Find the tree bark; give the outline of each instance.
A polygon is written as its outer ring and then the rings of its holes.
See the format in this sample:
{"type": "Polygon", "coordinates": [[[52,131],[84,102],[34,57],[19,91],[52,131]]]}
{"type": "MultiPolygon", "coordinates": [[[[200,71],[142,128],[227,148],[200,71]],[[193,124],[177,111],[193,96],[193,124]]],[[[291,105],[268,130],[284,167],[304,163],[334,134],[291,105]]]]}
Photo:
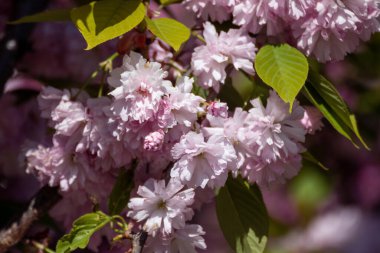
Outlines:
{"type": "Polygon", "coordinates": [[[33,222],[37,220],[59,201],[61,197],[58,192],[58,187],[53,188],[46,186],[39,190],[35,196],[30,202],[28,206],[25,211],[20,214],[16,220],[7,227],[0,231],[0,253],[6,252],[10,248],[18,243],[24,236],[28,229],[32,224],[33,222]]]}

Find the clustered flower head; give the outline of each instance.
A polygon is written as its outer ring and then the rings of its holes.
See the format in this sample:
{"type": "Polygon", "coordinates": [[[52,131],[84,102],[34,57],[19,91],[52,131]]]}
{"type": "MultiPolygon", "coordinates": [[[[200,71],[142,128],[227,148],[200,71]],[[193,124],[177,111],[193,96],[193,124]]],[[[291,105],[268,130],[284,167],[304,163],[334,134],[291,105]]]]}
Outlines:
{"type": "Polygon", "coordinates": [[[231,74],[241,72],[251,76],[255,74],[254,63],[257,47],[265,40],[277,36],[280,40],[295,44],[307,54],[322,62],[339,59],[356,48],[360,40],[367,40],[371,34],[379,29],[377,18],[380,13],[377,2],[373,0],[219,0],[185,0],[181,6],[196,13],[203,28],[203,44],[192,44],[187,53],[187,72],[178,69],[174,79],[169,73],[172,58],[182,56],[174,54],[157,39],[151,43],[152,49],[145,51],[151,60],[147,60],[139,53],[132,51],[124,56],[121,66],[110,71],[106,85],[107,94],[92,97],[81,89],[60,89],[45,87],[38,98],[41,114],[53,132],[51,141],[37,145],[26,152],[27,171],[34,174],[42,183],[59,187],[64,203],[70,203],[70,210],[58,210],[58,214],[68,224],[69,217],[74,219],[76,210],[84,210],[95,199],[100,206],[104,206],[117,176],[121,170],[134,170],[134,188],[129,201],[126,216],[135,226],[149,235],[146,247],[147,252],[186,253],[207,249],[203,228],[193,220],[194,212],[206,202],[209,195],[213,198],[215,190],[224,186],[228,177],[242,177],[250,183],[269,188],[295,176],[300,170],[306,134],[313,134],[322,127],[321,116],[315,108],[301,106],[296,100],[290,107],[271,89],[268,96],[248,99],[244,107],[229,108],[227,104],[216,97],[231,74]],[[235,27],[221,32],[208,20],[222,22],[231,19],[235,27]]]}
{"type": "Polygon", "coordinates": [[[197,76],[199,85],[200,85],[206,88],[212,88],[218,92],[221,84],[225,82],[227,74],[225,70],[228,65],[232,64],[235,70],[243,70],[250,74],[254,73],[253,65],[256,49],[252,39],[242,30],[230,29],[227,33],[222,31],[219,36],[215,28],[209,21],[204,24],[204,37],[207,44],[195,48],[192,57],[192,65],[193,73],[197,76]]]}
{"type": "MultiPolygon", "coordinates": [[[[371,34],[379,31],[380,27],[378,19],[380,13],[379,0],[244,0],[220,1],[210,0],[206,1],[190,0],[184,1],[186,8],[196,13],[198,17],[205,21],[209,19],[220,23],[225,21],[230,20],[242,30],[248,32],[258,35],[263,35],[269,37],[274,37],[281,42],[285,42],[290,43],[296,46],[307,54],[315,57],[318,61],[323,62],[335,60],[342,60],[346,54],[354,51],[362,40],[365,41],[369,39],[371,34]]],[[[211,46],[212,42],[206,41],[211,46]]]]}
{"type": "MultiPolygon", "coordinates": [[[[79,196],[95,196],[101,203],[106,201],[111,189],[103,185],[111,186],[119,169],[129,169],[134,160],[139,162],[135,170],[136,196],[129,200],[127,215],[149,234],[148,248],[162,248],[162,252],[187,252],[196,248],[205,249],[206,245],[202,236],[204,232],[200,225],[190,223],[194,213],[194,204],[202,205],[202,197],[196,197],[206,190],[223,187],[230,173],[234,176],[241,175],[251,182],[266,187],[282,182],[298,173],[301,165],[300,156],[307,128],[301,123],[305,112],[296,102],[293,106],[293,110],[289,113],[289,106],[282,101],[275,92],[271,91],[265,107],[259,98],[251,101],[252,108],[247,111],[237,107],[234,112],[229,112],[227,104],[216,100],[208,101],[192,92],[194,79],[186,76],[177,79],[175,84],[166,79],[167,74],[159,63],[146,61],[139,53],[132,52],[124,57],[123,65],[113,70],[108,79],[111,90],[108,96],[92,98],[82,90],[63,90],[47,87],[40,93],[39,102],[42,116],[48,119],[49,126],[55,131],[50,145],[41,145],[27,151],[28,171],[35,174],[41,181],[52,186],[58,186],[68,202],[76,201],[71,197],[73,193],[79,196]]],[[[78,208],[84,204],[82,200],[78,208]]]]}

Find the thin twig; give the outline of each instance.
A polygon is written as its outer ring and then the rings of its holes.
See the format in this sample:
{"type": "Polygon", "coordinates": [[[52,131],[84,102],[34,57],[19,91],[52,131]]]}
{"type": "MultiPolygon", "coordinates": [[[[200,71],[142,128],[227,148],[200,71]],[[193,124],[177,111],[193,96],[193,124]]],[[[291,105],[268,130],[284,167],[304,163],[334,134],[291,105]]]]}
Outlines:
{"type": "Polygon", "coordinates": [[[19,218],[9,226],[5,228],[0,231],[0,253],[6,252],[10,248],[18,243],[22,239],[29,228],[31,224],[43,215],[61,199],[61,197],[58,192],[58,188],[53,188],[46,186],[39,190],[35,196],[30,202],[26,210],[19,215],[19,218]]]}

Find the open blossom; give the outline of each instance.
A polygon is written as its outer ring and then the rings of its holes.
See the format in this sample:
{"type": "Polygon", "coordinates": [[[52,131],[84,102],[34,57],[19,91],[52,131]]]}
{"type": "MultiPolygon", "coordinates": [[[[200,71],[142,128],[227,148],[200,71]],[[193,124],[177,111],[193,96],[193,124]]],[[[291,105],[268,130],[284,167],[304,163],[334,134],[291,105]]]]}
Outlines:
{"type": "Polygon", "coordinates": [[[179,78],[175,87],[169,80],[164,80],[166,73],[161,69],[161,65],[156,62],[148,62],[139,54],[131,52],[130,56],[125,56],[123,67],[111,71],[111,76],[108,80],[111,86],[117,87],[110,94],[114,97],[108,110],[109,124],[112,134],[117,140],[122,142],[135,156],[139,156],[142,149],[153,151],[160,150],[164,142],[164,135],[168,134],[170,142],[177,141],[172,139],[170,131],[178,126],[191,127],[197,119],[197,113],[203,111],[200,105],[204,99],[191,93],[193,85],[193,79],[186,77],[179,78]]]}
{"type": "Polygon", "coordinates": [[[231,164],[232,169],[237,169],[243,166],[246,160],[248,153],[249,146],[247,146],[249,138],[253,135],[249,132],[247,128],[247,120],[248,113],[240,108],[236,108],[234,113],[232,117],[224,118],[208,118],[211,127],[207,127],[203,128],[203,132],[208,136],[216,135],[227,139],[232,145],[236,153],[237,157],[236,164],[231,164]]]}
{"type": "Polygon", "coordinates": [[[144,226],[144,230],[150,234],[155,236],[158,231],[165,235],[173,233],[173,229],[183,228],[185,225],[185,221],[190,219],[193,215],[193,211],[189,206],[194,202],[194,190],[191,188],[183,190],[184,186],[177,180],[170,180],[166,186],[164,180],[158,181],[150,178],[145,184],[139,187],[137,193],[140,197],[131,198],[127,206],[131,209],[128,213],[128,216],[139,222],[145,221],[144,226]]]}
{"type": "Polygon", "coordinates": [[[198,113],[204,111],[200,106],[201,103],[204,102],[204,99],[191,93],[193,86],[193,79],[186,76],[178,79],[176,86],[168,92],[170,95],[168,99],[169,105],[170,103],[171,113],[178,124],[182,124],[186,126],[186,127],[190,127],[197,119],[198,113]]]}
{"type": "Polygon", "coordinates": [[[174,125],[174,120],[170,114],[170,105],[163,98],[168,89],[172,88],[171,82],[163,79],[168,74],[161,69],[161,65],[156,62],[148,62],[138,53],[132,52],[124,57],[122,66],[111,71],[111,75],[108,79],[108,83],[116,88],[109,93],[113,96],[111,104],[105,111],[109,119],[109,126],[113,135],[117,140],[122,142],[129,150],[134,152],[143,147],[145,138],[151,133],[174,125]]]}
{"type": "Polygon", "coordinates": [[[232,168],[239,169],[240,173],[251,182],[266,187],[279,183],[284,183],[286,179],[292,178],[297,174],[301,167],[301,156],[298,154],[304,150],[301,144],[304,140],[306,132],[300,121],[303,116],[303,109],[297,104],[294,105],[293,112],[289,114],[289,106],[282,101],[275,92],[271,91],[265,108],[259,99],[251,101],[253,108],[248,112],[244,111],[240,108],[236,108],[233,116],[226,118],[215,118],[210,121],[210,126],[203,129],[207,136],[220,136],[220,138],[225,138],[232,144],[237,156],[236,163],[231,164],[232,168]]]}
{"type": "Polygon", "coordinates": [[[52,87],[47,87],[43,88],[38,97],[38,102],[41,113],[41,117],[49,119],[52,117],[52,112],[62,100],[70,101],[71,95],[69,91],[67,90],[62,91],[52,87]]]}
{"type": "Polygon", "coordinates": [[[223,136],[215,135],[211,136],[206,142],[202,133],[189,132],[181,138],[180,142],[175,145],[172,149],[172,155],[174,159],[178,160],[174,165],[170,173],[170,177],[179,179],[183,183],[191,187],[198,187],[205,188],[206,185],[212,188],[216,187],[223,186],[228,176],[228,164],[232,162],[236,159],[236,154],[231,144],[223,136]]]}
{"type": "Polygon", "coordinates": [[[150,119],[153,118],[158,110],[161,97],[166,93],[166,89],[172,86],[170,82],[164,79],[167,75],[167,73],[161,69],[161,64],[154,62],[148,62],[139,54],[131,51],[130,56],[126,55],[123,60],[123,66],[112,71],[111,75],[108,79],[108,83],[116,89],[110,92],[114,99],[111,109],[115,115],[119,116],[124,121],[136,121],[141,123],[150,119]]]}
{"type": "Polygon", "coordinates": [[[158,236],[149,239],[147,243],[147,247],[143,250],[147,252],[158,253],[195,253],[197,252],[196,248],[201,249],[206,249],[206,244],[204,238],[201,236],[205,234],[202,227],[198,225],[192,224],[186,224],[184,228],[178,229],[174,231],[172,235],[162,237],[158,236]]]}
{"type": "Polygon", "coordinates": [[[54,123],[54,128],[56,129],[56,133],[60,135],[68,136],[72,136],[79,128],[81,128],[83,122],[86,121],[86,116],[85,108],[82,103],[74,101],[68,100],[62,100],[52,112],[52,120],[54,123]]]}
{"type": "Polygon", "coordinates": [[[301,49],[308,55],[314,55],[318,61],[323,62],[334,60],[342,60],[346,54],[354,51],[357,47],[361,39],[368,40],[370,34],[380,30],[380,24],[376,19],[380,14],[378,6],[375,2],[370,0],[364,1],[344,0],[340,1],[330,0],[324,0],[316,3],[313,14],[308,15],[306,19],[293,24],[294,34],[298,41],[297,46],[301,49]]]}
{"type": "Polygon", "coordinates": [[[97,185],[107,176],[99,171],[94,169],[89,161],[90,157],[85,154],[81,154],[73,152],[72,144],[67,142],[63,137],[55,139],[52,147],[45,148],[41,146],[35,149],[31,149],[26,153],[27,165],[28,163],[27,172],[35,174],[41,182],[46,183],[51,186],[59,186],[61,191],[65,191],[82,189],[86,189],[91,184],[97,185]]]}
{"type": "Polygon", "coordinates": [[[202,18],[205,22],[209,18],[213,21],[223,22],[229,19],[231,11],[231,6],[232,7],[236,0],[186,0],[182,3],[187,7],[185,8],[196,13],[198,18],[202,18]]]}
{"type": "Polygon", "coordinates": [[[360,34],[360,38],[363,40],[369,40],[371,35],[376,32],[380,31],[380,24],[378,18],[380,14],[379,1],[377,0],[344,0],[345,6],[351,10],[359,18],[361,22],[357,24],[358,30],[360,34]]]}
{"type": "Polygon", "coordinates": [[[265,162],[259,159],[257,160],[253,157],[247,160],[246,166],[241,168],[241,172],[242,176],[246,178],[250,183],[256,183],[262,187],[269,188],[274,185],[282,184],[286,182],[286,180],[290,179],[297,175],[300,170],[302,166],[302,158],[300,154],[295,154],[273,162],[265,162]]]}
{"type": "Polygon", "coordinates": [[[257,33],[261,31],[264,26],[266,26],[266,34],[270,36],[276,35],[283,31],[283,23],[280,19],[276,12],[280,12],[280,6],[277,0],[240,0],[233,8],[234,24],[238,25],[252,33],[257,33]]]}
{"type": "Polygon", "coordinates": [[[236,70],[243,70],[250,74],[254,74],[253,64],[256,48],[250,37],[244,34],[242,30],[231,29],[227,32],[221,32],[219,36],[214,26],[207,21],[204,25],[204,37],[206,41],[206,45],[198,46],[194,51],[191,64],[194,75],[198,77],[198,83],[205,88],[212,88],[216,91],[219,91],[220,83],[224,84],[227,75],[225,69],[231,62],[236,70]]]}
{"type": "Polygon", "coordinates": [[[47,117],[49,114],[50,126],[56,130],[54,136],[64,136],[73,148],[73,152],[80,153],[88,157],[88,160],[95,169],[108,170],[114,167],[120,167],[125,165],[130,162],[129,154],[124,152],[123,156],[119,155],[121,147],[119,143],[113,138],[108,125],[108,118],[103,109],[110,106],[111,100],[105,97],[95,98],[91,98],[83,91],[79,93],[76,101],[73,101],[71,92],[67,91],[60,91],[50,87],[44,89],[39,98],[39,103],[42,110],[42,116],[47,117]]]}
{"type": "Polygon", "coordinates": [[[170,46],[163,42],[159,39],[158,38],[150,45],[149,50],[149,59],[152,61],[163,62],[167,62],[173,57],[173,53],[170,50],[170,46]]]}
{"type": "Polygon", "coordinates": [[[218,102],[215,101],[211,102],[207,108],[207,111],[208,115],[215,117],[227,118],[228,116],[228,108],[227,103],[222,102],[218,102]]]}
{"type": "Polygon", "coordinates": [[[278,15],[285,21],[298,20],[301,18],[306,16],[310,10],[310,9],[314,7],[315,5],[316,0],[274,0],[276,1],[271,0],[272,4],[271,5],[274,10],[274,12],[278,15]]]}
{"type": "Polygon", "coordinates": [[[289,113],[289,106],[273,91],[271,91],[265,108],[259,98],[255,99],[251,101],[253,107],[249,112],[249,118],[250,126],[249,130],[255,134],[255,138],[252,138],[250,145],[253,153],[264,161],[269,162],[274,161],[293,154],[298,154],[301,149],[300,147],[300,143],[304,142],[306,133],[300,121],[303,118],[304,112],[303,108],[299,106],[297,102],[293,105],[292,113],[289,113]]]}

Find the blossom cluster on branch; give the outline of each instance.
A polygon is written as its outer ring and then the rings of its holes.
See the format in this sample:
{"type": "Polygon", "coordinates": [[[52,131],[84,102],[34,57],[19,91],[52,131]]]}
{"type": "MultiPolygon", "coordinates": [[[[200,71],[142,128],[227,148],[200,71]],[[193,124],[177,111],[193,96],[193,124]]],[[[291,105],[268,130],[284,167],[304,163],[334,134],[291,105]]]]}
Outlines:
{"type": "Polygon", "coordinates": [[[94,196],[100,201],[104,201],[109,194],[114,178],[119,169],[129,169],[133,160],[138,159],[138,166],[135,173],[136,197],[130,200],[128,216],[138,222],[151,237],[148,241],[148,247],[162,243],[161,247],[206,247],[201,236],[204,232],[200,226],[186,223],[193,217],[194,202],[206,201],[196,195],[202,195],[205,188],[215,189],[224,185],[230,172],[235,176],[240,174],[251,182],[266,187],[277,183],[281,183],[297,174],[301,166],[301,155],[308,125],[303,125],[304,109],[295,102],[291,113],[288,105],[272,90],[265,104],[258,98],[251,101],[251,109],[236,108],[233,112],[228,111],[227,104],[216,100],[210,101],[192,93],[194,79],[186,76],[179,78],[174,86],[171,81],[164,79],[167,75],[159,63],[146,61],[139,53],[132,52],[124,57],[123,65],[111,72],[107,82],[113,89],[108,96],[92,98],[84,91],[74,89],[61,91],[47,86],[38,97],[42,116],[48,119],[50,127],[55,130],[51,146],[40,146],[27,152],[28,171],[35,174],[41,181],[53,186],[59,186],[63,194],[69,196],[94,196]],[[192,240],[182,238],[191,235],[192,240]],[[166,185],[165,181],[167,177],[171,178],[166,185]]]}
{"type": "Polygon", "coordinates": [[[378,5],[378,1],[374,0],[224,0],[220,1],[212,0],[184,0],[185,4],[188,9],[193,11],[201,18],[205,20],[209,18],[213,21],[220,22],[226,21],[232,18],[234,24],[240,26],[243,31],[249,32],[255,34],[262,34],[266,37],[272,37],[276,40],[291,42],[307,54],[315,57],[318,61],[323,62],[334,60],[342,60],[346,54],[354,51],[358,46],[360,41],[364,41],[368,40],[371,34],[379,31],[379,22],[377,18],[380,14],[378,5]]]}
{"type": "MultiPolygon", "coordinates": [[[[27,172],[35,175],[40,182],[59,189],[63,199],[52,211],[54,217],[62,221],[67,229],[80,214],[91,211],[93,206],[104,209],[120,172],[133,171],[133,189],[124,215],[131,227],[147,233],[148,237],[144,252],[189,253],[207,249],[206,229],[194,219],[195,212],[215,199],[215,192],[226,185],[228,178],[241,178],[250,184],[269,189],[275,185],[284,183],[298,174],[302,166],[302,154],[306,151],[305,140],[307,134],[315,134],[322,126],[322,115],[318,109],[295,100],[292,104],[286,103],[277,89],[264,88],[263,94],[249,94],[243,106],[233,106],[219,96],[234,74],[240,74],[252,81],[255,77],[255,59],[258,50],[266,44],[286,42],[297,47],[308,56],[312,56],[320,62],[339,60],[356,49],[360,41],[369,39],[371,34],[380,30],[378,1],[374,0],[184,0],[177,8],[185,9],[196,16],[197,20],[193,30],[194,37],[176,53],[165,42],[140,28],[131,31],[118,41],[109,44],[111,49],[117,43],[118,53],[124,54],[120,67],[112,68],[109,60],[100,64],[103,77],[95,80],[98,96],[86,84],[81,87],[59,89],[51,86],[44,87],[38,97],[40,112],[51,131],[51,137],[48,142],[39,143],[26,151],[27,172]]],[[[78,66],[86,65],[84,60],[72,67],[68,58],[63,61],[70,65],[52,74],[42,66],[40,76],[56,74],[59,79],[69,73],[82,81],[83,77],[77,74],[78,66]]],[[[103,231],[91,247],[95,250],[104,235],[110,239],[111,231],[103,231]]],[[[75,42],[65,44],[67,51],[76,51],[75,42]]],[[[35,57],[25,58],[26,64],[40,61],[35,57]]],[[[44,32],[42,26],[35,33],[44,32]]],[[[260,85],[257,77],[255,85],[260,85]]]]}

